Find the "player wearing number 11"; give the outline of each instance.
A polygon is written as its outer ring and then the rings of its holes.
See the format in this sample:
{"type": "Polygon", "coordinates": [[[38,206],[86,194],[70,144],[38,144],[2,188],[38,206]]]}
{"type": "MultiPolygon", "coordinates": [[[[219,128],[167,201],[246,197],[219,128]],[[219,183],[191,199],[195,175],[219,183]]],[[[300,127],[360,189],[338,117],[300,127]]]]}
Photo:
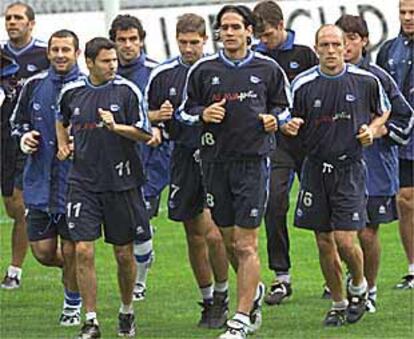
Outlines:
{"type": "Polygon", "coordinates": [[[151,141],[150,127],[139,89],[133,83],[116,75],[117,67],[117,57],[115,44],[104,38],[94,38],[86,44],[85,56],[88,69],[90,73],[89,77],[82,77],[64,87],[60,97],[57,127],[58,145],[58,157],[62,160],[70,156],[69,137],[69,125],[74,138],[74,154],[73,165],[69,174],[69,191],[67,201],[67,216],[69,232],[76,245],[76,258],[79,289],[84,302],[86,321],[81,330],[79,338],[100,338],[100,333],[96,313],[96,276],[94,264],[94,241],[101,236],[101,224],[103,224],[106,242],[114,245],[114,251],[118,266],[118,280],[122,301],[119,316],[119,336],[133,336],[135,331],[132,296],[136,273],[136,267],[133,252],[133,241],[136,234],[140,234],[149,229],[149,223],[140,187],[144,182],[143,170],[135,145],[136,141],[151,141]]]}

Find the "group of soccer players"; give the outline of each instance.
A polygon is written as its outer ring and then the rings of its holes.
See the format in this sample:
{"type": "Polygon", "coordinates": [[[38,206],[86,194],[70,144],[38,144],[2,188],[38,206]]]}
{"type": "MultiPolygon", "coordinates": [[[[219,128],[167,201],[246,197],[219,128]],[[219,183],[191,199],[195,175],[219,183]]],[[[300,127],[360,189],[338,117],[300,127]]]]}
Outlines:
{"type": "Polygon", "coordinates": [[[86,316],[78,338],[101,338],[96,309],[96,283],[94,241],[104,233],[105,241],[113,245],[121,300],[118,335],[135,336],[134,300],[145,299],[147,274],[153,258],[151,218],[157,216],[161,191],[169,184],[168,217],[184,224],[191,267],[202,297],[200,327],[225,329],[220,339],[243,338],[261,328],[263,300],[269,305],[280,304],[292,295],[287,218],[290,190],[295,172],[301,182],[294,220],[296,226],[314,231],[325,282],[324,296],[333,300],[324,320],[325,327],[357,322],[366,311],[375,312],[380,251],[378,225],[399,219],[401,237],[409,264],[408,273],[397,288],[414,288],[414,142],[412,137],[414,93],[414,0],[399,0],[401,34],[381,47],[377,65],[371,63],[365,49],[370,42],[366,22],[359,16],[344,15],[334,24],[322,25],[315,34],[315,51],[295,43],[295,32],[285,28],[283,14],[276,1],[260,1],[252,11],[243,5],[225,5],[217,14],[214,29],[222,47],[214,55],[205,55],[206,23],[201,16],[189,13],[177,18],[176,37],[180,55],[158,65],[143,52],[145,31],[136,16],[118,15],[112,22],[108,38],[94,38],[85,45],[86,75],[78,69],[79,41],[75,33],[65,29],[53,33],[46,44],[31,37],[36,17],[31,7],[19,1],[8,6],[4,15],[9,40],[1,46],[2,192],[7,213],[13,219],[12,260],[1,286],[7,290],[20,287],[22,267],[29,240],[33,255],[43,265],[62,268],[64,301],[60,324],[64,326],[80,325],[82,305],[86,316]],[[276,273],[267,295],[259,274],[258,229],[265,216],[269,268],[276,273]],[[228,267],[230,263],[237,275],[237,307],[234,316],[228,320],[228,267]],[[347,264],[346,292],[343,287],[341,260],[347,264]],[[261,41],[251,46],[254,36],[261,41]]]}

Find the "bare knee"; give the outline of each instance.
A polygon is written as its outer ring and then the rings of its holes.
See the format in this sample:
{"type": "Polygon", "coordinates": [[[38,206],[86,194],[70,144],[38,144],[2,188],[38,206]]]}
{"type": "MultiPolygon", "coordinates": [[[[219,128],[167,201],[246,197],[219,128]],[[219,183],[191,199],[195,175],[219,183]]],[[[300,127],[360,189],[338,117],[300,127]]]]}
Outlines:
{"type": "Polygon", "coordinates": [[[212,226],[206,235],[206,240],[210,246],[216,247],[214,246],[219,246],[223,243],[223,239],[220,232],[218,228],[214,226],[212,226]]]}
{"type": "Polygon", "coordinates": [[[46,249],[42,249],[36,248],[32,246],[32,252],[34,256],[38,262],[45,266],[56,266],[57,259],[56,256],[56,248],[54,251],[46,249]]]}
{"type": "Polygon", "coordinates": [[[14,220],[18,222],[18,224],[24,224],[25,208],[22,195],[18,193],[17,193],[16,189],[15,191],[11,197],[5,197],[4,199],[4,203],[7,215],[14,220]]]}
{"type": "Polygon", "coordinates": [[[71,241],[66,240],[62,240],[62,254],[66,262],[67,261],[72,262],[75,260],[76,256],[76,252],[75,243],[71,241]]]}
{"type": "Polygon", "coordinates": [[[127,245],[121,246],[114,246],[114,251],[116,259],[117,262],[120,267],[125,266],[134,263],[133,247],[131,243],[127,245]]]}
{"type": "Polygon", "coordinates": [[[77,242],[75,246],[76,254],[76,260],[79,267],[80,267],[90,262],[93,262],[94,256],[94,249],[93,244],[90,244],[90,242],[77,242]]]}
{"type": "Polygon", "coordinates": [[[368,245],[374,241],[375,240],[376,240],[378,232],[378,225],[371,227],[366,227],[359,231],[358,233],[358,237],[362,245],[363,246],[368,245]]]}
{"type": "Polygon", "coordinates": [[[329,255],[335,248],[335,244],[334,239],[331,233],[323,232],[319,232],[321,233],[316,233],[316,240],[319,251],[321,255],[329,255]]]}

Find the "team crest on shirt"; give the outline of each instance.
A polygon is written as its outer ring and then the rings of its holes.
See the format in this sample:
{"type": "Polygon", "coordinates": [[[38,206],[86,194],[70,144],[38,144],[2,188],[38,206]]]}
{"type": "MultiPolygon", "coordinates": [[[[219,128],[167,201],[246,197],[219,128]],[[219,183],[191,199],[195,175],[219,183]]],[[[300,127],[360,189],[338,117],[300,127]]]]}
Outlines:
{"type": "Polygon", "coordinates": [[[320,108],[322,103],[321,104],[321,100],[319,99],[315,99],[314,103],[313,104],[313,108],[320,108]]]}
{"type": "Polygon", "coordinates": [[[34,72],[38,70],[37,66],[32,64],[27,64],[26,69],[27,67],[27,71],[32,72],[34,72]]]}
{"type": "Polygon", "coordinates": [[[170,89],[169,87],[169,96],[175,96],[177,95],[177,91],[175,87],[171,87],[170,89]]]}
{"type": "Polygon", "coordinates": [[[211,85],[219,85],[220,83],[220,78],[217,76],[213,76],[215,77],[212,77],[211,81],[211,85]]]}
{"type": "Polygon", "coordinates": [[[80,114],[80,108],[79,107],[75,107],[73,114],[73,116],[79,116],[80,114]]]}
{"type": "Polygon", "coordinates": [[[120,106],[116,104],[111,104],[110,106],[110,110],[114,112],[116,112],[120,110],[120,106]]]}
{"type": "Polygon", "coordinates": [[[254,84],[257,84],[261,82],[261,79],[258,77],[254,75],[251,75],[250,78],[250,82],[254,84]]]}
{"type": "Polygon", "coordinates": [[[348,102],[354,102],[356,99],[356,97],[352,94],[346,94],[345,100],[348,102]]]}
{"type": "Polygon", "coordinates": [[[33,104],[33,109],[37,111],[39,111],[41,109],[41,105],[39,103],[35,102],[33,104]]]}
{"type": "Polygon", "coordinates": [[[292,69],[298,69],[300,65],[299,64],[297,61],[292,61],[289,63],[289,67],[292,69]]]}

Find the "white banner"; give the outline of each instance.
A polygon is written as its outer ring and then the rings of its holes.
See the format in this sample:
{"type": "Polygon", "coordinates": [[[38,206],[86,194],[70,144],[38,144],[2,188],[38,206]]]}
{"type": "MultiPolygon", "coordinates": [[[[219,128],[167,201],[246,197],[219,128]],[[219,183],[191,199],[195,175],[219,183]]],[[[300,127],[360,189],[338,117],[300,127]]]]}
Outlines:
{"type": "MultiPolygon", "coordinates": [[[[370,33],[370,39],[373,53],[375,54],[380,44],[385,40],[397,35],[400,27],[398,17],[398,0],[373,0],[367,1],[347,0],[334,1],[330,0],[319,0],[314,1],[280,1],[279,3],[283,10],[287,27],[291,28],[296,31],[297,42],[313,47],[315,30],[323,23],[334,23],[342,13],[357,15],[361,14],[367,21],[370,33]]],[[[178,52],[175,40],[175,26],[177,17],[185,13],[196,13],[204,17],[209,25],[208,33],[210,38],[206,48],[208,52],[214,51],[215,45],[212,39],[212,32],[211,28],[216,14],[223,5],[175,7],[154,9],[141,9],[124,11],[120,13],[135,15],[141,20],[147,33],[145,44],[148,55],[157,60],[162,61],[169,57],[177,54],[178,52]]],[[[88,13],[52,14],[36,16],[35,36],[47,41],[50,34],[57,30],[64,28],[73,30],[79,37],[81,41],[81,46],[90,39],[97,36],[108,36],[108,29],[105,25],[105,16],[103,12],[92,12],[88,13]]],[[[3,40],[8,38],[4,29],[4,17],[0,17],[0,38],[3,40]]],[[[255,3],[249,2],[244,4],[252,8],[255,3]]]]}

